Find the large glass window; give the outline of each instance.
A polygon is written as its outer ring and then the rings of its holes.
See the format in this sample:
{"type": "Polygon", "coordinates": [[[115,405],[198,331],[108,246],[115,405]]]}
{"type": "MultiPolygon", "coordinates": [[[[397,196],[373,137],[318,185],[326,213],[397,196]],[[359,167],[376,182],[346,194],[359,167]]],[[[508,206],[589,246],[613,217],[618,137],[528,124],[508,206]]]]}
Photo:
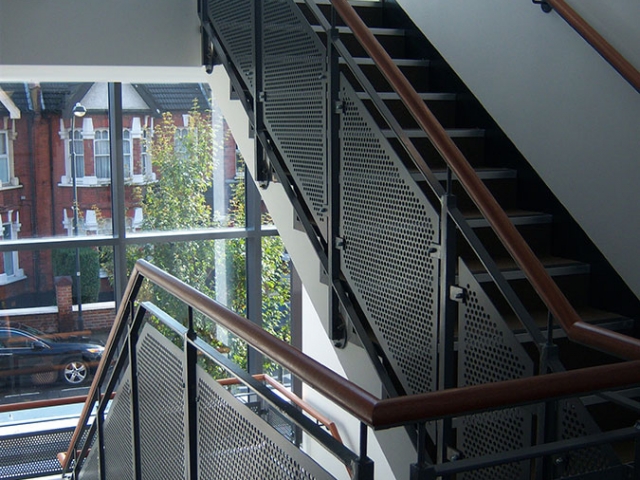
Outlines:
{"type": "MultiPolygon", "coordinates": [[[[13,123],[16,133],[0,130],[0,182],[19,176],[24,188],[3,189],[0,199],[3,235],[0,245],[0,327],[46,342],[53,337],[91,345],[104,341],[115,317],[115,302],[136,259],[144,258],[245,316],[253,299],[260,298],[264,311],[253,312],[253,318],[284,338],[288,339],[289,299],[288,258],[281,242],[263,222],[247,219],[246,211],[265,212],[256,193],[247,200],[244,162],[206,84],[150,84],[122,85],[122,105],[114,106],[125,127],[120,133],[110,129],[107,84],[26,83],[12,92],[13,98],[26,109],[13,123]],[[28,161],[8,164],[12,150],[26,157],[37,154],[38,170],[31,169],[28,161]],[[110,150],[110,138],[122,135],[122,152],[110,150]],[[76,189],[71,178],[72,153],[76,160],[76,189]],[[247,251],[263,250],[262,262],[247,251]],[[124,184],[118,186],[117,169],[125,174],[124,184]],[[26,96],[30,88],[39,88],[39,95],[26,96]],[[72,118],[75,103],[82,106],[72,118]],[[118,271],[119,265],[126,265],[127,271],[118,271]],[[43,104],[33,106],[34,98],[43,104]]],[[[10,403],[24,395],[31,400],[65,396],[69,386],[60,375],[43,372],[26,376],[17,375],[10,364],[0,366],[0,403],[10,403]]],[[[234,343],[225,332],[202,326],[202,335],[212,341],[234,343]]],[[[68,395],[79,395],[88,387],[88,380],[74,384],[68,395]]],[[[4,90],[14,88],[0,83],[4,90]]]]}

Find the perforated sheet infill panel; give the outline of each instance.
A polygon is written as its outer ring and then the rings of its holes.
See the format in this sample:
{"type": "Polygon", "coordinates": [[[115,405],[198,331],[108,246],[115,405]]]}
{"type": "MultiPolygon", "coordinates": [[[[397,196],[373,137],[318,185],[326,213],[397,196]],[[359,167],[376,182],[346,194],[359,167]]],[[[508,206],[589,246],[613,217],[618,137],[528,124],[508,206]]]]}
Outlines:
{"type": "Polygon", "coordinates": [[[61,467],[56,457],[58,453],[67,450],[75,428],[69,428],[38,432],[31,435],[8,435],[0,438],[0,479],[7,479],[32,478],[61,472],[61,467]]]}
{"type": "Polygon", "coordinates": [[[198,467],[200,480],[233,480],[242,479],[297,480],[326,479],[333,478],[305,454],[296,448],[247,406],[239,402],[223,387],[216,382],[202,369],[198,367],[197,375],[198,389],[198,467]]]}
{"type": "Polygon", "coordinates": [[[340,81],[343,110],[341,117],[342,150],[341,195],[342,213],[341,222],[344,241],[342,268],[374,330],[378,341],[392,363],[408,393],[420,393],[434,390],[436,386],[436,337],[439,264],[427,253],[430,245],[439,243],[439,224],[438,215],[419,189],[344,77],[340,81]]]}
{"type": "Polygon", "coordinates": [[[326,72],[325,49],[295,4],[289,0],[264,0],[263,40],[262,44],[264,81],[264,120],[275,143],[295,181],[317,221],[322,221],[327,202],[326,171],[326,72]]]}
{"type": "MultiPolygon", "coordinates": [[[[592,472],[603,472],[610,468],[621,464],[610,444],[607,444],[569,452],[563,456],[564,460],[560,466],[562,471],[557,478],[572,478],[592,472]]],[[[565,440],[582,437],[599,433],[600,429],[594,421],[582,402],[576,399],[559,401],[558,439],[565,440]]],[[[614,478],[606,474],[602,473],[602,478],[614,478]]]]}
{"type": "Polygon", "coordinates": [[[230,58],[236,67],[243,80],[253,93],[255,69],[254,60],[254,0],[208,0],[208,6],[209,17],[222,43],[226,49],[230,58]]]}
{"type": "Polygon", "coordinates": [[[130,371],[128,367],[122,376],[127,380],[122,382],[109,409],[104,425],[104,441],[106,478],[116,478],[120,480],[134,479],[133,464],[133,432],[131,418],[131,396],[130,371]]]}
{"type": "Polygon", "coordinates": [[[143,329],[136,347],[137,351],[139,400],[138,405],[140,433],[141,470],[143,480],[156,480],[160,478],[175,479],[186,478],[186,450],[185,408],[183,370],[183,352],[147,323],[143,329]]]}
{"type": "MultiPolygon", "coordinates": [[[[459,307],[459,327],[458,384],[462,387],[532,376],[534,366],[532,361],[462,260],[459,260],[459,283],[466,291],[466,300],[459,307]]],[[[532,415],[529,410],[522,408],[512,408],[463,417],[458,428],[458,447],[464,456],[468,458],[524,448],[531,445],[532,427],[532,415]]],[[[530,475],[529,462],[516,462],[462,474],[458,477],[467,480],[528,480],[530,475]]]]}

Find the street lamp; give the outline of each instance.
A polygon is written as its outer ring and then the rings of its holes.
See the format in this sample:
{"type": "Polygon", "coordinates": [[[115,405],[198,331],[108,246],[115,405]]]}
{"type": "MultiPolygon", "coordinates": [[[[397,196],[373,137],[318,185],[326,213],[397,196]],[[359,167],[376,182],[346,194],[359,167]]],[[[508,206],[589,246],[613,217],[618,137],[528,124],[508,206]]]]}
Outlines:
{"type": "MultiPolygon", "coordinates": [[[[71,168],[73,192],[73,234],[76,238],[79,234],[79,209],[77,189],[77,170],[75,144],[75,118],[82,118],[86,113],[86,108],[78,102],[72,109],[71,128],[71,168]]],[[[74,279],[76,290],[78,310],[77,323],[77,329],[80,331],[84,329],[84,323],[82,313],[81,286],[80,277],[80,250],[76,246],[75,257],[75,274],[74,279]]]]}

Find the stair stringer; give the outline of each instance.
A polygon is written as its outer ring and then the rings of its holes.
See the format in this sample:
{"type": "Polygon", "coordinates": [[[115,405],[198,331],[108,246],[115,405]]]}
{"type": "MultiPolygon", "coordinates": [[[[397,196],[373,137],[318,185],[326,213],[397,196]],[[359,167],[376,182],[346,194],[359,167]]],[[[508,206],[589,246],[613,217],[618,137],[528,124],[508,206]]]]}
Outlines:
{"type": "MultiPolygon", "coordinates": [[[[343,349],[334,348],[329,338],[329,312],[328,307],[329,287],[320,281],[323,274],[320,261],[316,259],[316,253],[306,233],[294,229],[295,211],[281,184],[272,182],[267,189],[260,189],[260,193],[276,225],[304,286],[306,300],[303,309],[303,344],[311,348],[303,348],[305,353],[377,396],[381,395],[382,385],[366,351],[352,342],[343,349]]],[[[246,167],[252,179],[255,178],[255,140],[249,136],[249,119],[241,103],[230,99],[231,84],[228,74],[222,66],[216,66],[208,79],[215,99],[222,112],[246,163],[246,167]]],[[[406,478],[408,465],[416,462],[415,449],[405,430],[398,428],[375,432],[372,436],[368,453],[375,463],[375,476],[380,479],[406,478]]],[[[357,449],[359,424],[309,389],[305,389],[302,396],[321,412],[325,412],[336,422],[347,444],[357,449]]],[[[346,474],[341,464],[335,473],[341,476],[346,474]]],[[[316,460],[315,454],[327,455],[324,451],[308,452],[316,460]]],[[[334,458],[326,456],[326,461],[332,463],[334,458]]]]}

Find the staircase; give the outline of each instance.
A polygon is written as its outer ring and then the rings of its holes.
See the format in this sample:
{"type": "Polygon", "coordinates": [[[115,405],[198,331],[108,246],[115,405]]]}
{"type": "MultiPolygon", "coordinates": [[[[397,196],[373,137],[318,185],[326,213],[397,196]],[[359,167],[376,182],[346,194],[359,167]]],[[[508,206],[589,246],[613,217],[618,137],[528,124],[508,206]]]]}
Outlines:
{"type": "MultiPolygon", "coordinates": [[[[329,333],[339,347],[349,340],[361,343],[376,365],[388,396],[404,395],[513,379],[594,364],[616,362],[616,358],[570,342],[526,277],[440,155],[339,15],[325,2],[271,0],[261,3],[212,0],[202,7],[206,64],[223,63],[251,120],[269,165],[258,154],[258,180],[268,186],[270,166],[288,193],[322,263],[331,287],[332,323],[329,333]],[[428,165],[428,174],[419,168],[416,152],[428,165]]],[[[397,7],[386,9],[381,2],[350,2],[462,152],[583,320],[624,334],[633,334],[640,304],[503,133],[428,42],[397,7]]],[[[429,426],[431,454],[439,461],[480,456],[530,446],[540,439],[570,439],[597,432],[607,419],[593,416],[581,400],[560,401],[553,407],[559,414],[550,424],[546,409],[519,408],[466,417],[429,426]]],[[[565,457],[562,462],[538,464],[533,470],[538,478],[588,478],[596,471],[618,479],[623,463],[610,447],[565,457]]],[[[463,474],[464,478],[532,478],[532,463],[520,462],[463,474]]],[[[603,412],[604,398],[591,399],[590,410],[603,412]]]]}

